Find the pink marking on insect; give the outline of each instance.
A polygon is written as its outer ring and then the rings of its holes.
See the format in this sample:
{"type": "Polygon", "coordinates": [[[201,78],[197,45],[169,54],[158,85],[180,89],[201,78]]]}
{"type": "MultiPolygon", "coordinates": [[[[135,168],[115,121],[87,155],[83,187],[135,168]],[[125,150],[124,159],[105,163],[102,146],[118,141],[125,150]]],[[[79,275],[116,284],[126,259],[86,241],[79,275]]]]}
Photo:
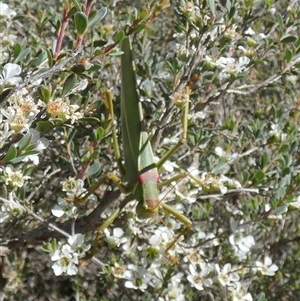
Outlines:
{"type": "Polygon", "coordinates": [[[139,175],[139,181],[142,185],[143,184],[147,182],[153,182],[158,183],[159,179],[159,173],[158,175],[157,171],[149,170],[139,175]]]}

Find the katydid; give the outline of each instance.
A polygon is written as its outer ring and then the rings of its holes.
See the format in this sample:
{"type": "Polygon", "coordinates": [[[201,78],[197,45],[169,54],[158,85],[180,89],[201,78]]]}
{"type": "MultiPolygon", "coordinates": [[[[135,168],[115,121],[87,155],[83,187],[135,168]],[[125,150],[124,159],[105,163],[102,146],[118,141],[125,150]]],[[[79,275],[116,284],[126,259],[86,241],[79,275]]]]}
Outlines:
{"type": "Polygon", "coordinates": [[[146,129],[144,120],[143,120],[141,107],[136,89],[135,74],[133,68],[131,51],[129,38],[125,38],[120,45],[123,52],[121,64],[122,79],[121,106],[121,126],[122,132],[125,167],[125,177],[128,182],[133,188],[133,196],[138,201],[137,210],[138,217],[143,218],[149,218],[158,213],[159,207],[171,214],[184,223],[185,227],[167,248],[166,252],[172,247],[179,237],[183,235],[190,229],[191,225],[190,220],[166,204],[161,202],[159,198],[158,182],[159,178],[158,169],[181,145],[186,139],[188,106],[187,102],[184,107],[183,124],[184,132],[182,141],[179,142],[156,164],[154,160],[152,149],[146,129]]]}
{"type": "MultiPolygon", "coordinates": [[[[127,189],[116,176],[110,173],[104,178],[99,181],[97,185],[101,184],[107,179],[114,181],[122,191],[129,193],[126,200],[136,199],[138,203],[136,208],[137,216],[143,219],[149,218],[157,215],[160,207],[165,211],[180,220],[185,226],[177,236],[167,245],[166,252],[175,244],[179,237],[185,234],[191,227],[191,223],[189,219],[171,207],[162,202],[159,197],[159,177],[158,170],[163,164],[186,140],[188,107],[188,102],[184,106],[182,122],[183,122],[183,137],[175,146],[168,151],[158,163],[155,163],[149,138],[146,129],[145,123],[142,116],[142,112],[136,88],[135,75],[133,68],[131,51],[129,39],[127,36],[121,43],[121,49],[123,53],[121,60],[121,125],[122,139],[124,158],[124,167],[122,166],[116,133],[116,128],[112,128],[113,147],[119,168],[128,184],[127,189]]],[[[113,213],[98,229],[97,234],[97,239],[101,235],[106,228],[116,219],[120,211],[119,207],[113,213]]],[[[106,107],[111,118],[114,118],[113,106],[111,92],[106,92],[106,107]]],[[[186,172],[176,177],[178,179],[186,176],[186,172]]],[[[93,245],[93,252],[96,246],[97,245],[93,245]]]]}

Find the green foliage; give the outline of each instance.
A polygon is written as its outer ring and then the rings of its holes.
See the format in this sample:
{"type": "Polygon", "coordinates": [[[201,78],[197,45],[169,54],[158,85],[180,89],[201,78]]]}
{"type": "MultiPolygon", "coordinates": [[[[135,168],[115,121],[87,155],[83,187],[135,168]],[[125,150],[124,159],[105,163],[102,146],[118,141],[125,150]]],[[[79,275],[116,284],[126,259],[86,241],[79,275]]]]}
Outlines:
{"type": "Polygon", "coordinates": [[[0,83],[0,215],[1,229],[0,250],[4,257],[0,278],[0,290],[4,300],[11,301],[33,298],[37,300],[161,300],[251,300],[277,300],[297,301],[300,284],[299,245],[300,175],[299,170],[300,106],[299,55],[300,50],[299,27],[300,6],[297,1],[212,1],[61,1],[17,1],[7,4],[15,13],[8,10],[0,18],[0,28],[2,49],[0,83]],[[138,182],[137,163],[139,149],[132,150],[131,143],[139,139],[140,129],[139,111],[128,102],[140,100],[154,155],[161,159],[182,137],[182,106],[173,104],[188,99],[190,106],[186,141],[160,168],[160,198],[192,221],[192,228],[165,254],[168,245],[185,227],[177,218],[162,211],[156,219],[141,221],[136,216],[136,205],[125,186],[134,186],[138,182]],[[71,269],[58,278],[54,274],[55,255],[73,250],[79,246],[70,258],[60,256],[61,261],[77,261],[78,274],[71,269]],[[68,241],[74,234],[84,234],[84,243],[68,241]],[[113,212],[116,218],[112,225],[104,222],[113,212]],[[272,275],[267,274],[274,263],[279,269],[272,275]],[[133,57],[127,57],[130,38],[133,57]],[[108,94],[111,98],[113,109],[108,109],[108,94]],[[272,259],[271,265],[264,263],[265,257],[272,259]],[[120,155],[115,155],[118,144],[121,148],[120,155]],[[136,85],[137,91],[128,88],[136,85]],[[125,106],[122,111],[120,98],[125,106]],[[230,279],[230,285],[223,282],[230,279]]]}

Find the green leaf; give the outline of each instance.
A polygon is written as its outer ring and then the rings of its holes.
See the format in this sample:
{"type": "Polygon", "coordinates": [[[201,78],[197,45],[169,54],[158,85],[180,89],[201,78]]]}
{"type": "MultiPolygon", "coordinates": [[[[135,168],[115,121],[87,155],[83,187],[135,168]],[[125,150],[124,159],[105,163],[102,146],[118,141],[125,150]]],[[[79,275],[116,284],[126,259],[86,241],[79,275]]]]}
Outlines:
{"type": "Polygon", "coordinates": [[[42,133],[47,131],[51,129],[52,127],[53,129],[53,124],[51,122],[47,121],[38,121],[36,127],[37,130],[42,133]]]}
{"type": "Polygon", "coordinates": [[[278,201],[282,200],[286,193],[286,188],[285,186],[281,186],[277,191],[276,198],[278,201]]]}
{"type": "Polygon", "coordinates": [[[82,36],[86,30],[88,25],[88,19],[86,15],[82,12],[79,12],[74,15],[75,26],[79,36],[82,36]]]}
{"type": "Polygon", "coordinates": [[[287,210],[288,204],[284,204],[284,205],[276,207],[272,212],[272,214],[276,215],[278,214],[282,214],[286,212],[287,212],[287,210]]]}
{"type": "Polygon", "coordinates": [[[144,30],[144,29],[146,26],[146,24],[141,24],[137,25],[134,29],[134,33],[137,33],[143,30],[144,30]]]}
{"type": "Polygon", "coordinates": [[[18,43],[17,43],[14,48],[13,55],[14,53],[14,57],[18,57],[18,56],[20,53],[22,49],[22,46],[18,43]]]}
{"type": "Polygon", "coordinates": [[[265,173],[263,171],[259,170],[259,172],[258,170],[255,176],[256,180],[259,182],[263,180],[265,176],[265,173]]]}
{"type": "Polygon", "coordinates": [[[297,41],[298,37],[297,39],[297,36],[289,35],[284,35],[282,36],[280,41],[283,43],[292,43],[296,41],[297,41]]]}
{"type": "Polygon", "coordinates": [[[93,41],[93,47],[101,47],[107,44],[107,41],[105,40],[95,40],[97,41],[93,41]]]}
{"type": "Polygon", "coordinates": [[[51,50],[50,49],[46,49],[47,56],[48,60],[48,64],[50,68],[53,67],[53,54],[51,50]]]}
{"type": "Polygon", "coordinates": [[[294,153],[298,151],[299,145],[298,141],[294,141],[291,146],[291,153],[294,153]]]}
{"type": "Polygon", "coordinates": [[[25,153],[20,156],[17,157],[11,160],[12,163],[18,163],[22,161],[27,157],[31,155],[35,155],[39,154],[39,151],[29,151],[25,153]]]}
{"type": "Polygon", "coordinates": [[[21,151],[25,149],[29,144],[31,140],[32,136],[31,134],[27,133],[27,134],[23,136],[21,140],[19,141],[18,145],[18,149],[21,151]]]}
{"type": "Polygon", "coordinates": [[[14,159],[17,155],[17,150],[15,146],[11,145],[9,148],[8,152],[7,152],[5,157],[4,160],[6,162],[8,162],[14,159]]]}
{"type": "Polygon", "coordinates": [[[81,11],[81,8],[77,0],[72,0],[72,2],[74,6],[77,10],[77,11],[81,11]]]}
{"type": "Polygon", "coordinates": [[[67,93],[73,89],[77,81],[77,75],[73,73],[69,75],[64,84],[62,93],[62,97],[64,97],[67,93]]]}
{"type": "Polygon", "coordinates": [[[215,9],[215,0],[209,0],[209,7],[213,16],[217,15],[216,14],[215,9]]]}
{"type": "Polygon", "coordinates": [[[30,48],[26,48],[24,49],[20,52],[18,56],[15,60],[15,63],[17,63],[24,59],[31,51],[31,50],[30,48]]]}
{"type": "Polygon", "coordinates": [[[289,146],[287,145],[283,145],[279,150],[278,154],[279,153],[280,154],[286,152],[289,148],[289,146]]]}
{"type": "Polygon", "coordinates": [[[98,173],[101,169],[101,164],[99,162],[95,162],[93,165],[89,166],[87,173],[87,177],[90,177],[98,173]]]}
{"type": "Polygon", "coordinates": [[[104,131],[102,127],[100,127],[96,130],[95,131],[95,137],[97,141],[100,141],[103,137],[104,135],[104,131]]]}
{"type": "Polygon", "coordinates": [[[229,14],[228,18],[229,16],[229,19],[232,19],[234,16],[236,12],[236,9],[233,5],[230,10],[229,14]]]}
{"type": "Polygon", "coordinates": [[[264,168],[269,162],[269,160],[267,152],[264,152],[262,159],[262,168],[264,168]]]}
{"type": "Polygon", "coordinates": [[[41,51],[38,52],[37,57],[34,58],[30,61],[29,66],[40,66],[46,58],[47,57],[47,53],[46,52],[41,50],[41,51]]]}
{"type": "Polygon", "coordinates": [[[51,96],[51,91],[44,86],[40,86],[38,89],[38,92],[41,99],[44,103],[48,104],[50,100],[51,96]]]}
{"type": "Polygon", "coordinates": [[[138,18],[139,22],[143,21],[147,19],[148,19],[149,15],[149,14],[147,10],[143,10],[139,13],[138,18]]]}
{"type": "Polygon", "coordinates": [[[100,152],[97,150],[95,151],[88,157],[88,161],[91,162],[97,158],[99,157],[100,152]]]}
{"type": "Polygon", "coordinates": [[[265,294],[264,293],[260,293],[257,298],[256,301],[267,301],[265,298],[265,294]]]}
{"type": "Polygon", "coordinates": [[[115,39],[115,42],[119,43],[120,42],[124,39],[125,35],[124,31],[119,31],[116,35],[114,41],[115,39]]]}
{"type": "Polygon", "coordinates": [[[97,12],[92,20],[90,20],[88,25],[89,27],[93,26],[103,19],[106,15],[107,13],[107,9],[108,8],[104,7],[97,11],[97,12]]]}
{"type": "Polygon", "coordinates": [[[81,11],[80,7],[78,8],[75,6],[71,8],[68,13],[68,18],[69,18],[73,17],[76,13],[81,11]]]}
{"type": "Polygon", "coordinates": [[[96,123],[101,124],[101,120],[100,122],[99,118],[93,117],[84,117],[80,119],[82,121],[91,123],[96,122],[96,123]]]}
{"type": "Polygon", "coordinates": [[[136,185],[139,174],[138,169],[139,145],[141,126],[139,104],[139,98],[136,89],[135,73],[133,68],[131,47],[130,46],[130,41],[127,36],[121,43],[121,49],[124,53],[121,58],[121,127],[123,146],[125,166],[126,176],[128,183],[132,185],[136,185]]]}
{"type": "Polygon", "coordinates": [[[287,62],[290,62],[293,56],[293,54],[291,50],[289,49],[287,49],[285,54],[285,58],[287,62]]]}

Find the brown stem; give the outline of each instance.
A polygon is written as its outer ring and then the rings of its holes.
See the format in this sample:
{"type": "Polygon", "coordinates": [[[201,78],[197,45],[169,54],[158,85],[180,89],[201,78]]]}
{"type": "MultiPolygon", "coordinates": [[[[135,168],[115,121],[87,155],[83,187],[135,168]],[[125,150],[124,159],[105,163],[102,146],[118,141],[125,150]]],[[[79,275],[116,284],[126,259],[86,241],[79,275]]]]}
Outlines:
{"type": "MultiPolygon", "coordinates": [[[[55,219],[53,218],[36,228],[27,232],[23,233],[16,237],[9,240],[9,242],[5,245],[0,246],[3,247],[7,247],[10,251],[18,249],[24,247],[29,244],[35,245],[53,238],[60,238],[64,237],[63,234],[55,231],[51,228],[51,224],[55,219]]],[[[75,223],[75,233],[85,233],[96,230],[103,223],[103,219],[99,218],[101,214],[105,211],[105,209],[118,199],[121,191],[117,190],[109,193],[102,198],[99,205],[87,216],[78,219],[75,223]]],[[[71,234],[74,223],[73,219],[72,221],[67,221],[61,224],[56,223],[56,227],[63,231],[71,234]]]]}

